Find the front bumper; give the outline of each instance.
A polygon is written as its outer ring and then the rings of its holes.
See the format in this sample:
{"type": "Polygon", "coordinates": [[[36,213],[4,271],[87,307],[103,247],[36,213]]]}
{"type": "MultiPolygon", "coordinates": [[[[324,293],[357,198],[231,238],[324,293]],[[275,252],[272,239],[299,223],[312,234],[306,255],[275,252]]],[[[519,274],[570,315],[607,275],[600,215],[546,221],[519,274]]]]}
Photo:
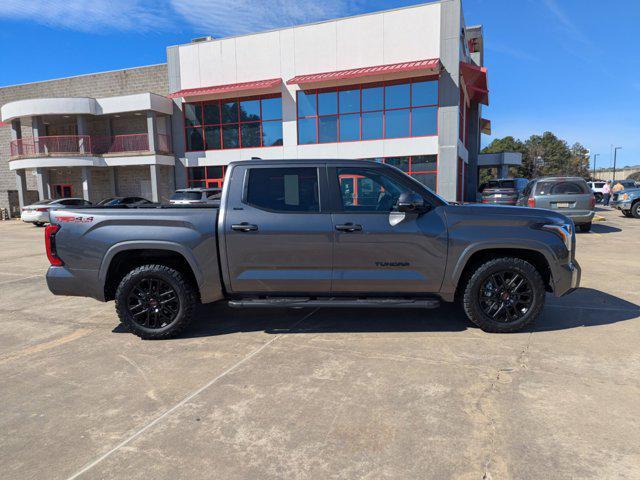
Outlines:
{"type": "Polygon", "coordinates": [[[560,266],[552,276],[554,296],[558,297],[570,294],[580,286],[581,274],[581,268],[576,260],[573,261],[565,265],[560,266]]]}
{"type": "Polygon", "coordinates": [[[613,207],[619,210],[630,210],[632,205],[632,203],[631,201],[625,202],[617,202],[612,204],[613,207]]]}

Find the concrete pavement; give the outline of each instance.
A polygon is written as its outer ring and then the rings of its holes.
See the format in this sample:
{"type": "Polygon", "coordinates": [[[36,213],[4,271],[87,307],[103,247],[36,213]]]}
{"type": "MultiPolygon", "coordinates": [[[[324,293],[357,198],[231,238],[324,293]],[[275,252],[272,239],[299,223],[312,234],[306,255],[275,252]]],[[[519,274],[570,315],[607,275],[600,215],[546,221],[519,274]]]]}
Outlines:
{"type": "Polygon", "coordinates": [[[640,478],[640,259],[640,221],[603,209],[606,221],[594,225],[593,233],[577,235],[577,257],[583,268],[582,288],[566,298],[549,298],[543,317],[531,331],[507,335],[486,334],[468,324],[461,311],[451,305],[434,311],[271,310],[234,311],[222,305],[200,307],[195,324],[179,339],[147,343],[120,329],[112,303],[102,304],[89,299],[54,297],[47,291],[43,276],[46,266],[41,230],[18,222],[0,222],[0,464],[3,478],[180,478],[199,479],[434,478],[483,479],[640,478]]]}

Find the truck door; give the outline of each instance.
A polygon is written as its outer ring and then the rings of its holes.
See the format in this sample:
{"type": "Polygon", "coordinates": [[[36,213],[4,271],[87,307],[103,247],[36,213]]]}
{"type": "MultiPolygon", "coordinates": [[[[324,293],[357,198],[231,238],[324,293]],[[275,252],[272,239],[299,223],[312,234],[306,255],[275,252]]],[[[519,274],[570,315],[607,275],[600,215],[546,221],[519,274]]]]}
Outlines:
{"type": "Polygon", "coordinates": [[[366,293],[389,294],[424,293],[438,292],[442,282],[446,262],[447,234],[444,220],[439,210],[430,210],[422,214],[405,214],[404,219],[397,224],[397,212],[393,215],[399,195],[404,192],[420,193],[414,184],[402,174],[369,167],[339,167],[329,169],[329,186],[337,199],[332,217],[335,237],[333,258],[332,293],[366,293]]]}
{"type": "Polygon", "coordinates": [[[321,183],[326,186],[326,168],[314,166],[260,166],[254,165],[236,166],[231,174],[228,197],[224,206],[224,229],[228,279],[233,293],[255,294],[276,293],[329,293],[331,281],[331,263],[333,232],[331,215],[321,203],[320,194],[321,183]]]}

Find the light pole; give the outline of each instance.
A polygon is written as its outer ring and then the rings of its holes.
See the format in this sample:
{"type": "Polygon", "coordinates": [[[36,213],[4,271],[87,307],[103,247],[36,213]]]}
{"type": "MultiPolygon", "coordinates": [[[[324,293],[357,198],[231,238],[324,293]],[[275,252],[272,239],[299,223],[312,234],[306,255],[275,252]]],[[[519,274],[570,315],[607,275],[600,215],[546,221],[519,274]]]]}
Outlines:
{"type": "Polygon", "coordinates": [[[613,173],[613,181],[615,181],[616,167],[617,152],[620,148],[621,149],[623,148],[619,146],[614,148],[614,154],[613,173]]]}
{"type": "Polygon", "coordinates": [[[593,180],[596,180],[595,173],[596,175],[596,164],[597,156],[601,155],[597,153],[593,155],[593,180]]]}

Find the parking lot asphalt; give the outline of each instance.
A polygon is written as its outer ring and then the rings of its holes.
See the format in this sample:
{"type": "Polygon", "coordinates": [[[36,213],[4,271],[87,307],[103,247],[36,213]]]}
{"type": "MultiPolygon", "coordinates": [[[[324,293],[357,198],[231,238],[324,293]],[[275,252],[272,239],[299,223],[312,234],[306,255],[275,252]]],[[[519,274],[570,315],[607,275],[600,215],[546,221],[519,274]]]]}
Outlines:
{"type": "Polygon", "coordinates": [[[617,212],[601,209],[606,221],[595,224],[592,233],[577,235],[577,258],[583,268],[582,289],[560,300],[548,296],[543,316],[530,331],[514,334],[487,334],[469,324],[459,309],[449,305],[432,311],[274,310],[232,310],[223,305],[199,307],[195,323],[180,339],[144,342],[120,328],[112,303],[103,304],[90,299],[55,297],[46,289],[43,230],[16,221],[0,222],[0,470],[2,478],[253,479],[387,478],[490,479],[640,478],[640,220],[624,218],[617,212]]]}

